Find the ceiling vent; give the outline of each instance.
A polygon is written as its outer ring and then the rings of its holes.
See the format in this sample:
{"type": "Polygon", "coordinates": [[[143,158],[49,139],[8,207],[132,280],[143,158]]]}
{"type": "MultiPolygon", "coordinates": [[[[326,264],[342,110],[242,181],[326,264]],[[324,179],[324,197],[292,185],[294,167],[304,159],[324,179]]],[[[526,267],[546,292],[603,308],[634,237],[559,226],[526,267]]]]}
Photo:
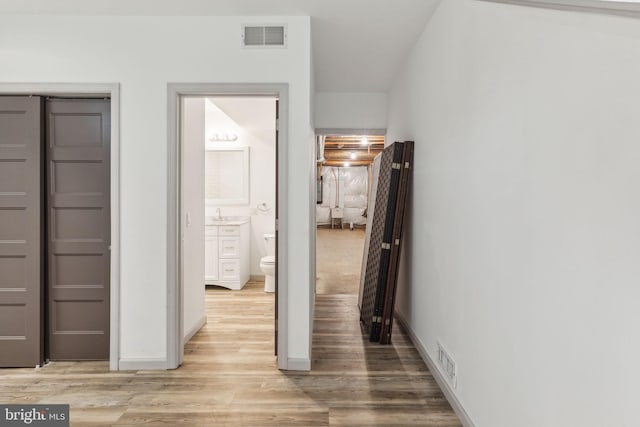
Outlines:
{"type": "Polygon", "coordinates": [[[263,26],[247,25],[243,25],[242,30],[243,47],[286,47],[286,28],[282,25],[263,26]]]}

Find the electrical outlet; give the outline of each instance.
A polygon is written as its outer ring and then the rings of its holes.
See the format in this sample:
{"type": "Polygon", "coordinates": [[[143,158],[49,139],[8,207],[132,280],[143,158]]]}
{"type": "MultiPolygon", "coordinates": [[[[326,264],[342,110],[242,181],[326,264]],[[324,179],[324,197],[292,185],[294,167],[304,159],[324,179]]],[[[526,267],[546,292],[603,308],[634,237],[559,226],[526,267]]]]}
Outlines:
{"type": "Polygon", "coordinates": [[[441,343],[437,340],[438,350],[437,357],[437,361],[441,369],[450,382],[454,389],[457,385],[457,378],[456,363],[450,355],[444,348],[441,343]]]}

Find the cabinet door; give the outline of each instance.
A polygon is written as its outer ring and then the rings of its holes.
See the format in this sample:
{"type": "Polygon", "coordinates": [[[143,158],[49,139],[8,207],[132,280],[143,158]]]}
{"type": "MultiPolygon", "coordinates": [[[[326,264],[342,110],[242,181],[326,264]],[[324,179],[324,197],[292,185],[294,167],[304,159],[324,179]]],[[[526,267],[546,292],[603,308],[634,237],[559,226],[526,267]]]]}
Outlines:
{"type": "Polygon", "coordinates": [[[218,238],[214,236],[205,236],[205,281],[218,280],[218,238]]]}

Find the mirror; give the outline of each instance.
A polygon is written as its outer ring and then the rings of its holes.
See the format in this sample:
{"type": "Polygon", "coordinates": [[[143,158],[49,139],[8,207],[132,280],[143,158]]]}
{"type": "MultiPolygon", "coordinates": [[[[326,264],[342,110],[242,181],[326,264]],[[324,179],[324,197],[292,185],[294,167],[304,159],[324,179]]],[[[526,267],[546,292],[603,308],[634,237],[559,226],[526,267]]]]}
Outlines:
{"type": "Polygon", "coordinates": [[[249,147],[238,147],[236,148],[208,148],[205,152],[205,202],[207,206],[226,205],[245,205],[249,204],[249,147]]]}

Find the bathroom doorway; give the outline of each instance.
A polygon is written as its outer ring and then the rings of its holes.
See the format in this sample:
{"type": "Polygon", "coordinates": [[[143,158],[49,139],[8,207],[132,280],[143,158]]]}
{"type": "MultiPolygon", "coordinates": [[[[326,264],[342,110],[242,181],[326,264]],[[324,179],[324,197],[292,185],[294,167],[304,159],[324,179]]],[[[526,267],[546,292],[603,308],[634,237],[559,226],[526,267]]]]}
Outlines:
{"type": "MultiPolygon", "coordinates": [[[[172,341],[176,344],[176,367],[182,363],[185,345],[190,339],[199,340],[198,331],[213,337],[225,336],[225,323],[241,339],[236,321],[254,322],[248,319],[239,319],[244,308],[263,307],[258,330],[268,334],[272,357],[276,353],[279,368],[286,369],[286,320],[275,308],[286,303],[286,282],[279,273],[284,258],[282,206],[286,200],[277,196],[283,193],[279,158],[284,155],[282,148],[282,134],[278,128],[278,117],[286,104],[286,88],[278,86],[266,93],[214,85],[214,90],[176,92],[179,183],[178,212],[178,267],[177,271],[179,303],[175,315],[172,341]],[[233,305],[235,310],[225,318],[218,317],[233,305]],[[274,252],[267,253],[270,244],[274,252]]],[[[219,347],[226,347],[228,343],[221,342],[219,347]]]]}

